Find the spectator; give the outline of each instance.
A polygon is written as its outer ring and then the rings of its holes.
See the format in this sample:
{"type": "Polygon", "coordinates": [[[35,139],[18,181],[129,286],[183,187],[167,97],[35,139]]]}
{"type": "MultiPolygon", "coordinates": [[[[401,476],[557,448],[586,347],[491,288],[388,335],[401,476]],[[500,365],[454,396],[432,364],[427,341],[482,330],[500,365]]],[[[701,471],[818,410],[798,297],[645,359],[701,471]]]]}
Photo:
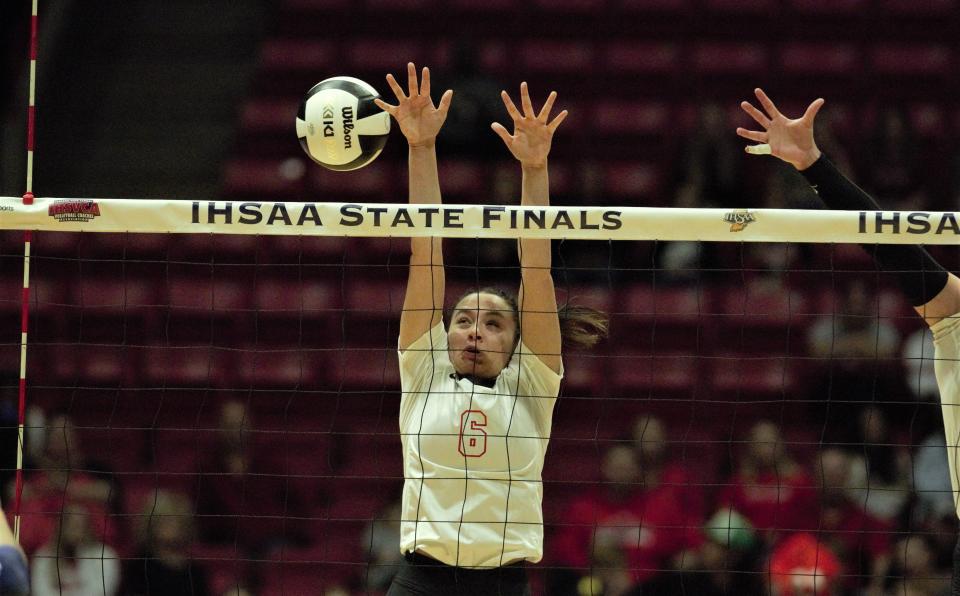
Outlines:
{"type": "Polygon", "coordinates": [[[663,574],[651,583],[643,587],[642,596],[675,596],[679,594],[694,594],[701,596],[753,595],[762,593],[759,569],[755,563],[761,558],[757,548],[760,544],[750,523],[740,514],[727,508],[718,511],[704,526],[705,540],[697,553],[697,564],[688,566],[682,573],[663,574]]]}
{"type": "Polygon", "coordinates": [[[550,594],[569,594],[585,571],[594,566],[605,570],[606,586],[618,585],[618,592],[653,579],[660,570],[673,568],[703,541],[699,525],[693,524],[672,491],[662,485],[647,487],[640,484],[641,476],[635,450],[619,444],[606,452],[602,469],[603,485],[574,500],[565,516],[564,525],[553,541],[557,564],[569,568],[567,574],[558,574],[553,579],[550,594]]]}
{"type": "Polygon", "coordinates": [[[66,414],[55,414],[49,419],[36,469],[29,473],[23,487],[21,510],[25,519],[20,538],[24,550],[30,554],[50,539],[58,522],[53,512],[61,512],[67,502],[83,506],[93,517],[91,530],[98,540],[115,546],[119,541],[119,532],[112,519],[108,515],[116,498],[117,491],[111,480],[93,471],[94,466],[88,463],[85,457],[72,420],[66,414]]]}
{"type": "Polygon", "coordinates": [[[845,569],[844,584],[851,589],[865,588],[869,594],[881,594],[884,580],[890,564],[890,533],[893,528],[887,523],[873,516],[859,503],[851,499],[848,491],[851,469],[851,457],[838,448],[827,448],[820,453],[820,516],[815,525],[809,528],[818,535],[822,543],[831,549],[845,569]]]}
{"type": "Polygon", "coordinates": [[[809,533],[797,533],[783,540],[772,552],[769,559],[769,573],[765,575],[770,584],[769,595],[774,596],[836,596],[839,592],[839,579],[843,567],[830,550],[820,543],[809,533]]]}
{"type": "Polygon", "coordinates": [[[913,470],[914,490],[917,500],[915,512],[916,522],[922,525],[929,525],[932,521],[945,516],[954,517],[954,503],[949,474],[949,467],[945,436],[942,430],[929,435],[918,447],[913,459],[913,470]]]}
{"type": "Polygon", "coordinates": [[[885,388],[896,386],[897,378],[891,373],[896,369],[882,362],[894,358],[900,339],[899,332],[890,322],[879,317],[877,303],[862,280],[857,279],[852,282],[846,290],[839,293],[840,304],[835,314],[823,315],[812,325],[808,333],[808,347],[811,355],[823,363],[818,378],[814,383],[814,422],[825,427],[826,441],[851,444],[857,440],[856,433],[851,432],[855,427],[846,422],[858,416],[863,404],[890,397],[885,388]]]}
{"type": "Polygon", "coordinates": [[[125,580],[123,593],[132,596],[158,596],[172,594],[187,596],[206,596],[209,592],[207,577],[204,568],[194,564],[188,555],[195,536],[194,518],[189,499],[181,494],[161,489],[156,492],[154,498],[148,499],[137,521],[138,555],[126,563],[124,571],[125,580]]]}
{"type": "Polygon", "coordinates": [[[33,596],[112,596],[117,594],[120,581],[120,565],[115,550],[100,542],[92,535],[89,523],[89,513],[85,508],[75,504],[67,504],[62,511],[58,528],[49,541],[36,552],[33,559],[32,592],[33,596]]]}
{"type": "Polygon", "coordinates": [[[367,550],[369,566],[364,578],[366,583],[366,591],[385,592],[390,586],[401,560],[401,554],[399,549],[400,537],[401,504],[398,500],[384,508],[380,515],[367,526],[361,543],[367,550]]]}
{"type": "Polygon", "coordinates": [[[255,431],[251,431],[252,419],[245,404],[238,401],[228,401],[221,406],[216,446],[211,460],[202,465],[198,478],[197,512],[201,522],[202,534],[206,540],[216,543],[237,545],[251,554],[259,554],[283,540],[286,527],[276,520],[289,514],[289,501],[282,474],[279,470],[277,462],[266,460],[263,454],[255,452],[252,445],[255,431]]]}
{"type": "Polygon", "coordinates": [[[849,450],[851,458],[848,491],[855,501],[862,504],[871,515],[894,524],[910,498],[910,451],[896,445],[883,410],[875,405],[869,405],[859,413],[856,440],[849,450]]]}
{"type": "Polygon", "coordinates": [[[817,501],[816,488],[808,471],[789,456],[784,447],[779,428],[771,421],[760,421],[750,430],[747,448],[740,458],[738,468],[727,482],[719,497],[720,506],[731,508],[743,514],[768,544],[773,544],[783,533],[800,528],[809,528],[815,519],[817,501]]]}
{"type": "Polygon", "coordinates": [[[643,415],[635,423],[633,429],[633,439],[640,470],[640,484],[647,490],[653,490],[661,487],[665,490],[674,492],[683,511],[688,513],[691,523],[702,524],[705,509],[703,490],[691,477],[689,471],[683,464],[671,460],[669,456],[669,444],[665,426],[661,419],[654,416],[643,415]]]}
{"type": "Polygon", "coordinates": [[[909,596],[947,596],[951,593],[950,589],[951,571],[938,568],[935,562],[933,551],[926,537],[919,535],[911,535],[899,540],[894,548],[894,570],[892,574],[894,579],[893,587],[888,593],[892,596],[901,596],[905,594],[909,596]]]}

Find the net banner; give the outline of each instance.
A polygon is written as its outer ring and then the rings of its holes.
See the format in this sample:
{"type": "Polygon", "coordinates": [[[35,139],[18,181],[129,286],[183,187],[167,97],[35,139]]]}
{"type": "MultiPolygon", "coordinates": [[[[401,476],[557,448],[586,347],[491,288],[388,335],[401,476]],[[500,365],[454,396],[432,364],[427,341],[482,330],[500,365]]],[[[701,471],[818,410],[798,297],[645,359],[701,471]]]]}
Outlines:
{"type": "Polygon", "coordinates": [[[14,197],[0,197],[0,229],[63,231],[157,233],[213,233],[236,234],[387,237],[510,238],[556,238],[594,240],[652,240],[746,242],[800,242],[921,244],[957,244],[960,240],[960,212],[848,211],[777,209],[688,209],[678,208],[467,205],[367,204],[328,202],[206,201],[139,199],[39,198],[27,206],[14,197]]]}

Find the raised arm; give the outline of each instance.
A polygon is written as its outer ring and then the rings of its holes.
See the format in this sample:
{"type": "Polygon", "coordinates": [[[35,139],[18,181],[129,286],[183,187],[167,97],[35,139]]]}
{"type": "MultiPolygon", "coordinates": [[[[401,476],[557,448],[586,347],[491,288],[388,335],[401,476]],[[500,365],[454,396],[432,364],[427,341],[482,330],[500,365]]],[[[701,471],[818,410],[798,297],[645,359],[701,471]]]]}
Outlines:
{"type": "MultiPolygon", "coordinates": [[[[821,98],[811,103],[802,117],[795,119],[786,118],[759,87],[755,92],[763,111],[745,101],[740,106],[764,129],[759,131],[737,128],[737,134],[759,144],[746,147],[747,152],[753,154],[769,154],[793,165],[808,181],[828,208],[850,210],[882,210],[876,201],[836,169],[834,165],[821,154],[814,140],[814,119],[825,101],[821,98]]],[[[960,313],[960,278],[946,272],[922,247],[915,245],[881,245],[864,247],[876,260],[881,269],[897,274],[899,284],[915,309],[930,326],[943,319],[960,313]]]]}
{"type": "MultiPolygon", "coordinates": [[[[556,296],[551,270],[551,241],[544,239],[522,239],[517,243],[521,270],[521,281],[518,297],[521,336],[524,344],[555,372],[561,372],[561,332],[557,310],[556,296]]],[[[554,132],[567,116],[567,110],[561,111],[551,122],[549,118],[557,93],[552,91],[539,113],[535,114],[526,83],[522,83],[520,92],[523,114],[519,111],[505,90],[500,94],[514,125],[513,135],[497,122],[491,126],[521,165],[522,173],[521,205],[549,206],[549,182],[547,160],[554,132]]]]}
{"type": "MultiPolygon", "coordinates": [[[[391,73],[385,77],[399,104],[391,105],[377,99],[376,104],[395,119],[409,145],[409,200],[411,204],[441,204],[435,147],[435,140],[446,118],[453,92],[448,89],[441,97],[439,105],[435,106],[430,96],[430,73],[428,68],[423,68],[421,80],[418,85],[416,69],[412,62],[407,65],[408,89],[405,93],[391,73]]],[[[400,324],[399,349],[404,350],[442,320],[445,285],[442,250],[442,238],[412,238],[407,284],[400,324]]]]}

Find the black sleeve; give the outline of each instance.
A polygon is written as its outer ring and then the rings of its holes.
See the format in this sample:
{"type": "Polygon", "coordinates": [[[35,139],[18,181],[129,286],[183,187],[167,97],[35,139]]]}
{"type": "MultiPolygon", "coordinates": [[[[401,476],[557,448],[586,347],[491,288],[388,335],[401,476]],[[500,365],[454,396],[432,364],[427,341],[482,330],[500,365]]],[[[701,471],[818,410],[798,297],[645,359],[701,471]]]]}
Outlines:
{"type": "MultiPolygon", "coordinates": [[[[861,245],[874,259],[881,270],[895,274],[900,287],[913,306],[922,306],[937,296],[947,283],[948,275],[941,265],[919,245],[876,244],[878,245],[861,245]]],[[[882,208],[872,197],[843,175],[825,156],[821,156],[813,165],[801,172],[828,209],[860,211],[878,211],[882,208]]]]}

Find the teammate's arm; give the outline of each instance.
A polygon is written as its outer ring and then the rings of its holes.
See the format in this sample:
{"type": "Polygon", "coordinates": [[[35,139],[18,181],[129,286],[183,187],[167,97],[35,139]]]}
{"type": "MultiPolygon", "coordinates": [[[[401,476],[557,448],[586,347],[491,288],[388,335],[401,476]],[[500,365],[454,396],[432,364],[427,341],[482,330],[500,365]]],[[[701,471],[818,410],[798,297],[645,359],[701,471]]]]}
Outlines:
{"type": "MultiPolygon", "coordinates": [[[[436,107],[430,96],[430,73],[428,68],[423,68],[421,79],[418,84],[416,69],[412,62],[407,65],[408,89],[405,93],[391,73],[385,77],[399,104],[391,105],[377,99],[376,104],[394,118],[408,142],[409,150],[409,200],[411,204],[440,204],[441,200],[435,146],[435,140],[446,118],[453,92],[447,89],[436,107]]],[[[399,347],[402,351],[442,320],[445,284],[442,250],[442,238],[412,238],[407,287],[400,322],[399,347]]]]}
{"type": "MultiPolygon", "coordinates": [[[[823,98],[812,102],[802,117],[795,119],[786,118],[760,88],[755,93],[763,111],[745,101],[740,105],[764,130],[754,131],[738,128],[737,135],[761,144],[747,147],[747,152],[757,154],[768,153],[793,165],[810,183],[829,209],[861,210],[882,210],[875,200],[843,175],[817,148],[813,134],[815,117],[824,103],[823,98]]],[[[960,312],[960,279],[946,271],[919,245],[880,245],[864,247],[875,259],[882,270],[895,273],[901,288],[917,312],[931,325],[960,312]]]]}
{"type": "MultiPolygon", "coordinates": [[[[518,297],[521,336],[525,345],[555,372],[559,373],[561,366],[561,335],[554,284],[551,269],[551,245],[548,239],[522,239],[517,242],[521,271],[521,281],[518,297]]],[[[549,181],[547,161],[554,132],[567,116],[567,110],[562,110],[551,122],[550,113],[558,94],[552,91],[539,113],[534,112],[526,83],[522,83],[520,89],[522,114],[505,91],[500,94],[513,122],[513,135],[497,122],[491,126],[522,166],[521,205],[549,206],[549,181]]]]}

